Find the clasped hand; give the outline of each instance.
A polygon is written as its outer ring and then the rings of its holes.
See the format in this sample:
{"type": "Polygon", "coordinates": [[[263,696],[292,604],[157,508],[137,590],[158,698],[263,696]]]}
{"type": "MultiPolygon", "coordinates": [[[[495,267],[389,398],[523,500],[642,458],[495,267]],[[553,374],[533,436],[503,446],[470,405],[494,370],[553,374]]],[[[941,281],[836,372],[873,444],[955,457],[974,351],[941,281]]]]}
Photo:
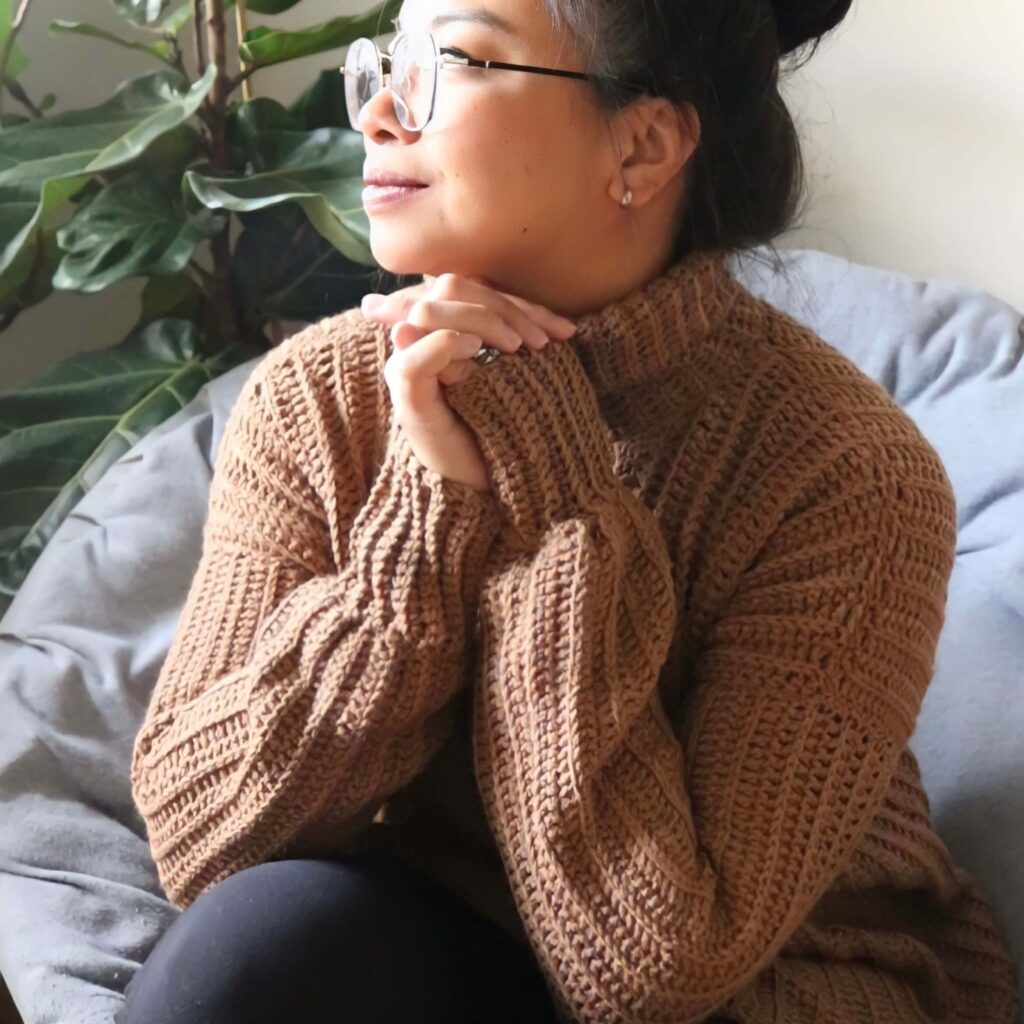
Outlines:
{"type": "Polygon", "coordinates": [[[368,320],[391,325],[392,350],[384,370],[397,422],[419,462],[447,479],[467,484],[484,493],[490,489],[485,463],[472,431],[447,403],[443,386],[463,381],[473,373],[487,370],[473,359],[484,344],[510,354],[525,344],[533,351],[541,351],[551,339],[566,340],[576,331],[573,322],[529,300],[493,289],[479,278],[446,273],[435,277],[425,274],[423,282],[386,295],[370,294],[363,298],[362,312],[368,320]]]}

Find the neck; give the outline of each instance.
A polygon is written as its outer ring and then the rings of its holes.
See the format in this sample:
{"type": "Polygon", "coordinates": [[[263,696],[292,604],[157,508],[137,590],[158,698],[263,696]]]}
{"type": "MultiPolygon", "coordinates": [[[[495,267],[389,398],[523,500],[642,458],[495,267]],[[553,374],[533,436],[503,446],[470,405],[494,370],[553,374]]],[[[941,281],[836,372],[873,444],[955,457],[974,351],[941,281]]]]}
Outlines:
{"type": "Polygon", "coordinates": [[[480,280],[496,290],[519,296],[571,319],[595,312],[622,300],[665,272],[671,264],[670,250],[666,247],[658,249],[644,240],[645,244],[636,246],[634,252],[626,245],[613,244],[607,252],[586,254],[569,273],[559,277],[549,274],[538,274],[535,264],[504,268],[490,277],[480,276],[480,280]]]}
{"type": "Polygon", "coordinates": [[[663,379],[690,356],[695,345],[717,329],[743,287],[731,274],[724,249],[689,253],[618,298],[577,318],[578,330],[569,343],[573,346],[599,396],[663,379]]]}

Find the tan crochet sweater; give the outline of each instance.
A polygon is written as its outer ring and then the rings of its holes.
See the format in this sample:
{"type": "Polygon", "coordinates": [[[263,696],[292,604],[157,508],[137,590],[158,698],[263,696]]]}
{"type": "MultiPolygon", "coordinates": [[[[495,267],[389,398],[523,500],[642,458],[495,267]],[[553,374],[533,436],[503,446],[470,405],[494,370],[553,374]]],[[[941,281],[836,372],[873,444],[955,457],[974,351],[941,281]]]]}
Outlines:
{"type": "Polygon", "coordinates": [[[968,1021],[1012,1024],[1018,1005],[1013,963],[986,898],[933,831],[916,760],[907,745],[931,676],[957,538],[955,499],[939,456],[883,389],[808,329],[750,294],[728,271],[723,253],[691,254],[627,297],[581,318],[578,334],[535,355],[504,355],[446,392],[479,439],[494,491],[482,494],[423,468],[394,424],[383,372],[389,332],[352,309],[305,328],[267,355],[243,385],[216,456],[202,556],[134,751],[131,780],[165,890],[180,908],[238,869],[270,859],[386,848],[455,891],[533,949],[564,1020],[600,1024],[683,1024],[715,1015],[749,1024],[968,1021]]]}

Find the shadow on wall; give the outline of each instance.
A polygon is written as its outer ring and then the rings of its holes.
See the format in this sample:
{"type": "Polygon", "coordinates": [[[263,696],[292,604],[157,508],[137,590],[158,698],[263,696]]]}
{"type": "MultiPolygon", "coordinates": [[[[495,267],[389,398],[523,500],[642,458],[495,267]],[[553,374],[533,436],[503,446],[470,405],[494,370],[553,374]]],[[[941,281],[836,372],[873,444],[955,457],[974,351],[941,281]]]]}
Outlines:
{"type": "MultiPolygon", "coordinates": [[[[827,188],[836,195],[852,230],[845,230],[849,248],[887,253],[886,259],[870,261],[897,270],[913,265],[916,274],[943,276],[944,259],[952,249],[971,255],[966,265],[986,268],[990,251],[1013,251],[1024,234],[1024,197],[1013,203],[993,201],[993,197],[1019,196],[1019,177],[1024,171],[1024,111],[954,87],[946,90],[902,89],[896,104],[889,90],[868,86],[858,90],[858,107],[872,110],[875,120],[870,129],[830,158],[827,188]],[[989,187],[979,190],[978,175],[985,177],[989,187]],[[923,263],[929,251],[935,262],[931,268],[923,263]],[[872,183],[885,179],[885,188],[872,188],[872,183]]],[[[963,280],[1014,305],[1022,303],[1018,285],[991,267],[984,280],[963,280]]]]}

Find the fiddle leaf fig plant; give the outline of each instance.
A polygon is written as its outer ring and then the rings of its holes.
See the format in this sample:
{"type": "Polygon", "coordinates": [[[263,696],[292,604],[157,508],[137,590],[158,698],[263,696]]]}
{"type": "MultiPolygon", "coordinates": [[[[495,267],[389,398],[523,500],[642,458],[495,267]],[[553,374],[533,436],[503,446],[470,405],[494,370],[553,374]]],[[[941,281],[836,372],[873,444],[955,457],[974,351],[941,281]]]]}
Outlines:
{"type": "Polygon", "coordinates": [[[130,48],[152,57],[153,70],[123,82],[98,106],[52,113],[55,95],[34,102],[19,80],[30,62],[17,43],[32,0],[0,0],[0,340],[22,311],[45,301],[56,290],[96,293],[126,279],[144,279],[138,319],[125,338],[111,339],[111,347],[65,359],[18,389],[0,390],[0,615],[62,520],[108,468],[146,434],[190,401],[205,383],[279,342],[283,320],[311,321],[358,304],[367,290],[387,290],[399,283],[374,263],[361,199],[363,144],[348,122],[339,50],[356,38],[391,31],[402,0],[385,0],[367,11],[292,32],[267,25],[246,28],[247,13],[274,16],[298,6],[302,0],[109,0],[120,28],[55,18],[48,24],[54,46],[130,48]],[[252,97],[253,77],[264,67],[325,54],[306,90],[288,106],[268,96],[252,97]],[[237,20],[239,46],[231,54],[226,32],[229,13],[237,20]]]}

